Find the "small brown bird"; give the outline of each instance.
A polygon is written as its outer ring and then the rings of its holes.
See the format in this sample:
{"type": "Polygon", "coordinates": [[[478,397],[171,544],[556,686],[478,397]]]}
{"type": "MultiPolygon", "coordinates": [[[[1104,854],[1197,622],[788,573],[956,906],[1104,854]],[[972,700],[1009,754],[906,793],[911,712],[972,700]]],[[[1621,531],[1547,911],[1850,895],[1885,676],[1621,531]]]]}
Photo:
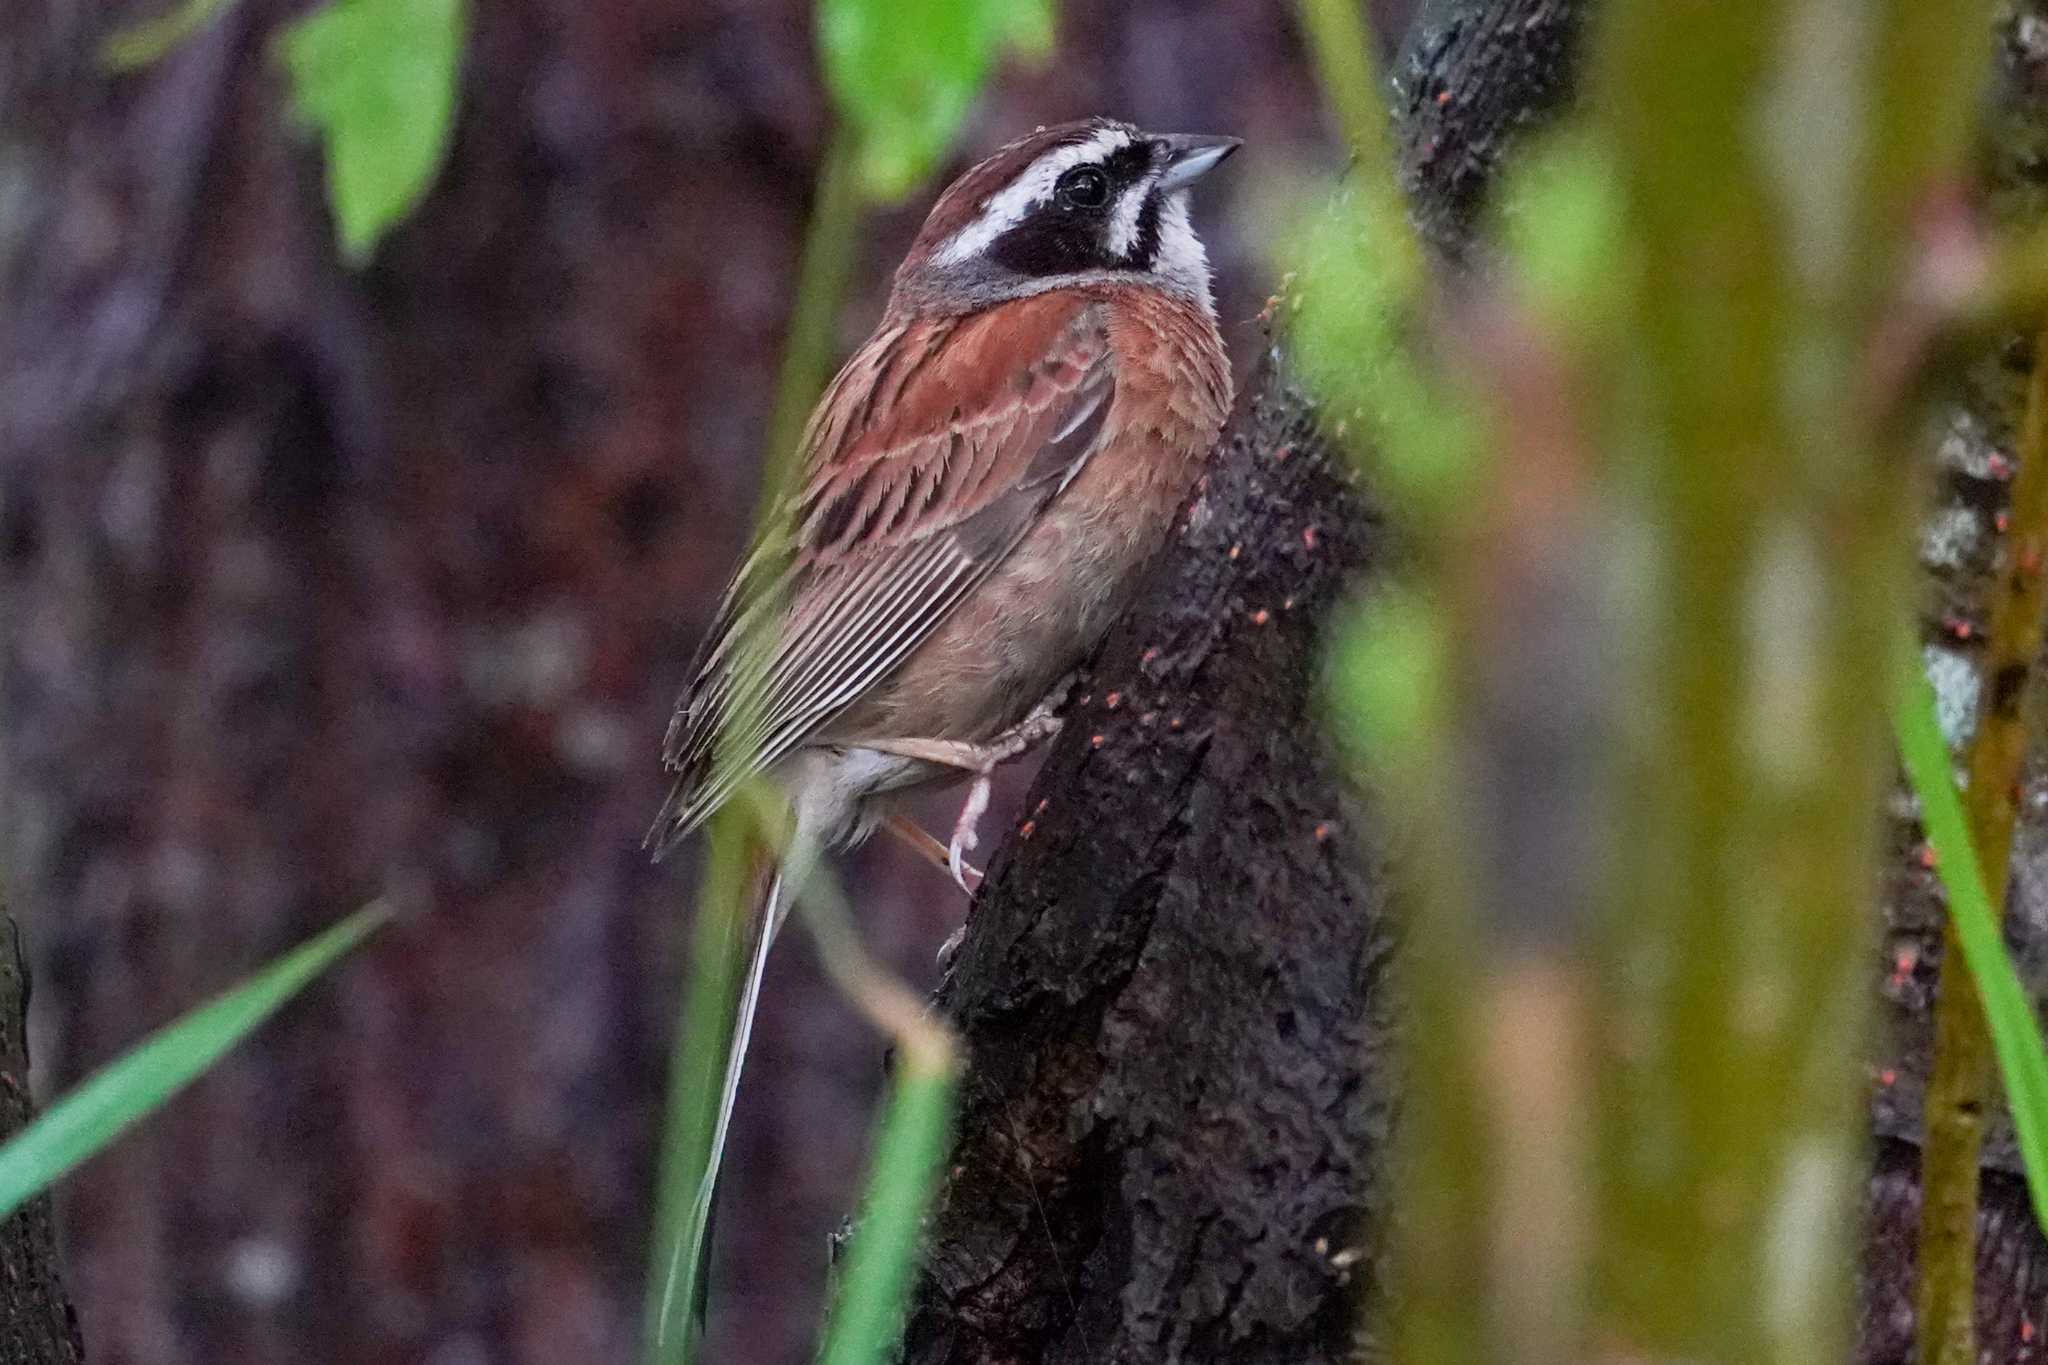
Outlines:
{"type": "Polygon", "coordinates": [[[792,832],[775,869],[761,875],[719,1118],[700,1201],[707,1205],[770,944],[796,888],[822,850],[858,844],[888,815],[889,799],[910,789],[971,776],[975,781],[945,858],[958,880],[994,767],[1057,728],[1048,708],[1128,599],[1139,567],[1159,548],[1230,408],[1233,387],[1212,304],[1208,258],[1189,221],[1188,188],[1239,146],[1237,138],[1148,134],[1114,120],[1095,119],[1043,129],[1009,144],[964,174],[936,202],[900,269],[882,322],[828,386],[803,436],[801,478],[729,589],[669,731],[664,758],[678,777],[648,839],[659,855],[702,822],[746,780],[766,773],[788,797],[792,832]]]}

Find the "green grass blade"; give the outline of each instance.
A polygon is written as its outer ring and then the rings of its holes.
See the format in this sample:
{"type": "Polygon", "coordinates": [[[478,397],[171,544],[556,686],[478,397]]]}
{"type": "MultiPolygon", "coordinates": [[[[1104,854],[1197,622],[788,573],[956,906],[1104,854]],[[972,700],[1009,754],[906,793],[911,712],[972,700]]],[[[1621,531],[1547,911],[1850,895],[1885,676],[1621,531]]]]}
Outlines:
{"type": "Polygon", "coordinates": [[[2048,1230],[2048,1059],[2037,1018],[2004,945],[2001,914],[1991,905],[1956,784],[1948,748],[1938,725],[1933,690],[1910,653],[1903,665],[1894,718],[1898,745],[1907,774],[1921,805],[1923,825],[1936,854],[1936,870],[1945,889],[1968,968],[1978,985],[2015,1125],[2037,1222],[2048,1230]]]}
{"type": "Polygon", "coordinates": [[[392,917],[390,908],[374,902],[266,967],[244,983],[162,1029],[74,1089],[0,1149],[0,1216],[5,1216],[99,1151],[208,1069],[308,983],[392,917]]]}
{"type": "Polygon", "coordinates": [[[863,1215],[848,1254],[846,1269],[819,1353],[820,1365],[877,1365],[888,1357],[898,1337],[910,1275],[915,1264],[923,1221],[949,1148],[957,1076],[949,1053],[906,1050],[877,1139],[863,1215]]]}

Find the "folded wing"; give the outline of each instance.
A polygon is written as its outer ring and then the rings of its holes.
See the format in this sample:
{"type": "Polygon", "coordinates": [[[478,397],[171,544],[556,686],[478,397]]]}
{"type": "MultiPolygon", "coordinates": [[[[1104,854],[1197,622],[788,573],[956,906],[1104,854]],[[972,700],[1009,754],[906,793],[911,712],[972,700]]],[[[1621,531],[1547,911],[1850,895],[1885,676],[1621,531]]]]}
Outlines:
{"type": "Polygon", "coordinates": [[[800,746],[903,662],[1009,554],[1090,457],[1114,398],[1106,323],[1093,300],[1064,291],[1015,301],[965,317],[918,320],[884,327],[853,357],[828,389],[805,436],[804,477],[730,587],[670,728],[664,757],[678,779],[648,838],[664,849],[704,820],[740,784],[800,746]]]}

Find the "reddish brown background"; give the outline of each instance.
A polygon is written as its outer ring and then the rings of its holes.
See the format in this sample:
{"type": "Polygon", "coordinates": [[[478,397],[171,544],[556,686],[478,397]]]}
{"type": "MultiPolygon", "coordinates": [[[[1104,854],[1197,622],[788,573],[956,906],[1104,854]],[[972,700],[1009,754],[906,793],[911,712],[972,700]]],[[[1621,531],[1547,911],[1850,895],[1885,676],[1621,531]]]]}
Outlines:
{"type": "MultiPolygon", "coordinates": [[[[116,80],[93,68],[93,44],[149,6],[18,0],[0,21],[0,546],[8,890],[34,948],[37,1083],[61,1089],[165,1020],[385,887],[429,905],[287,1011],[256,1042],[66,1187],[59,1210],[89,1351],[98,1362],[622,1360],[636,1345],[654,1136],[679,981],[693,858],[651,870],[637,844],[660,795],[657,741],[692,645],[743,535],[806,201],[827,122],[805,5],[794,0],[478,0],[456,147],[441,186],[364,275],[334,263],[309,148],[286,130],[267,35],[299,6],[247,0],[152,72],[116,80]]],[[[965,136],[980,149],[1039,122],[1109,111],[1157,128],[1237,133],[1251,144],[1199,211],[1220,266],[1226,335],[1244,353],[1267,283],[1253,242],[1264,178],[1330,159],[1287,0],[1066,5],[1057,57],[1036,73],[1006,72],[965,136]]],[[[807,1359],[829,1234],[858,1176],[881,1051],[792,938],[771,970],[720,1220],[711,1359],[764,1363],[807,1359]]],[[[877,847],[846,868],[876,949],[920,981],[964,906],[932,872],[877,847]]],[[[875,219],[841,331],[850,346],[873,318],[921,205],[875,219]]]]}

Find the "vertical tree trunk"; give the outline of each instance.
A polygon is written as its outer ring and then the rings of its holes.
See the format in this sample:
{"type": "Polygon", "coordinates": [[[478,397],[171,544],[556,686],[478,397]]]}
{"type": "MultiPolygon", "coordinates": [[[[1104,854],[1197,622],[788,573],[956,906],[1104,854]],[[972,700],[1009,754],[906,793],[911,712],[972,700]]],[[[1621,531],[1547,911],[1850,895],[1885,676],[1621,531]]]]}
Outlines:
{"type": "Polygon", "coordinates": [[[1354,577],[1382,548],[1376,526],[1270,359],[1141,605],[1117,627],[1027,803],[1024,822],[993,865],[941,1003],[965,1035],[970,1058],[956,1151],[909,1324],[910,1362],[1196,1360],[1278,1362],[1337,1358],[1356,1329],[1352,1289],[1375,1285],[1379,1268],[1363,1238],[1384,1216],[1376,1184],[1394,1099],[1391,999],[1384,973],[1393,938],[1364,823],[1328,755],[1314,710],[1320,628],[1354,577]]]}

